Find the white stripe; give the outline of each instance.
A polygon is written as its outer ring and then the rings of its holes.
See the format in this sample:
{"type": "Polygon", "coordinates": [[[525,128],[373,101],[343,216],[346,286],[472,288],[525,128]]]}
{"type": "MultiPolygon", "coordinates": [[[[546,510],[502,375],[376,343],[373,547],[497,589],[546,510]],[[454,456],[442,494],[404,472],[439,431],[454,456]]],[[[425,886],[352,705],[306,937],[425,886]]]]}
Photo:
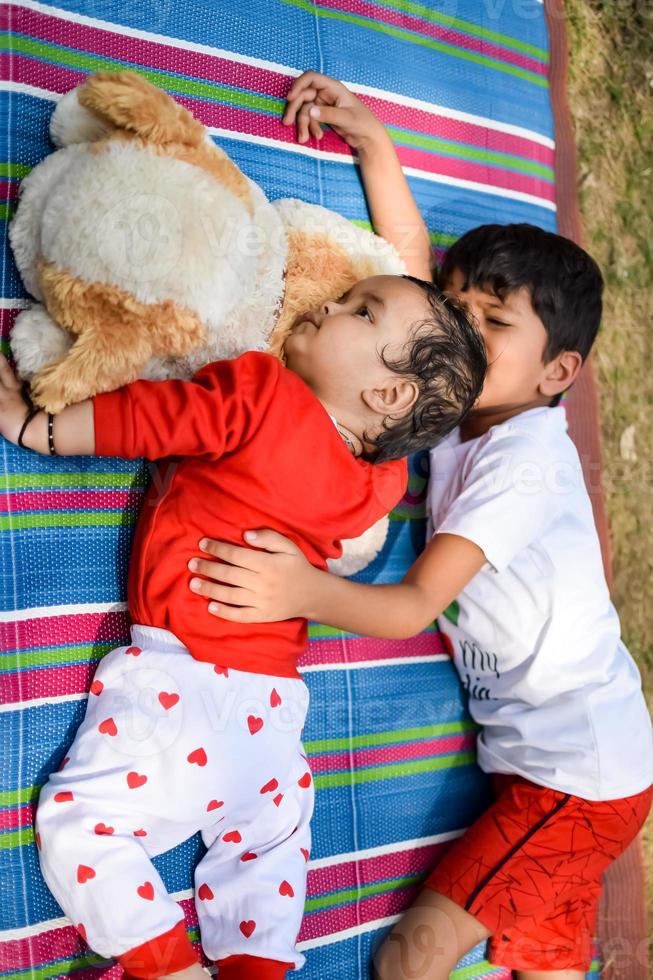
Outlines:
{"type": "MultiPolygon", "coordinates": [[[[285,65],[214,47],[145,31],[67,11],[39,3],[34,0],[22,0],[18,6],[75,24],[81,24],[138,39],[220,58],[240,65],[244,64],[296,78],[302,71],[293,66],[285,65]]],[[[554,143],[550,138],[535,131],[409,97],[387,90],[345,82],[352,91],[445,117],[458,120],[513,135],[519,136],[553,149],[554,143]]]]}
{"type": "Polygon", "coordinates": [[[127,602],[109,602],[107,603],[97,603],[77,604],[37,607],[32,607],[18,610],[0,611],[0,623],[11,623],[17,621],[27,621],[39,618],[64,616],[69,615],[81,615],[127,611],[127,602]]]}
{"type": "Polygon", "coordinates": [[[8,80],[0,80],[0,91],[5,91],[32,96],[50,101],[57,102],[63,97],[63,93],[56,93],[52,91],[23,83],[15,82],[8,80]]]}
{"type": "Polygon", "coordinates": [[[450,660],[448,654],[433,654],[419,657],[400,657],[366,661],[342,663],[334,663],[316,664],[304,666],[299,665],[298,669],[301,673],[346,670],[367,669],[380,668],[386,666],[408,665],[450,660]]]}
{"type": "Polygon", "coordinates": [[[30,302],[27,298],[0,298],[0,309],[23,309],[29,306],[30,302]]]}
{"type": "Polygon", "coordinates": [[[87,700],[88,694],[85,692],[81,694],[66,695],[22,700],[16,703],[4,703],[0,705],[0,714],[15,711],[21,711],[28,709],[50,705],[78,701],[87,700]]]}
{"type": "Polygon", "coordinates": [[[296,949],[301,952],[311,949],[326,946],[338,942],[343,941],[368,932],[377,930],[394,924],[400,920],[402,916],[399,914],[363,923],[358,925],[344,930],[308,940],[298,943],[296,949]]]}
{"type": "Polygon", "coordinates": [[[420,838],[398,841],[359,851],[341,853],[322,858],[309,861],[308,868],[314,870],[354,861],[360,861],[370,858],[403,852],[446,842],[462,835],[466,828],[456,830],[420,838]]]}
{"type": "MultiPolygon", "coordinates": [[[[554,202],[523,192],[439,174],[410,167],[403,166],[404,173],[431,182],[524,202],[555,212],[557,207],[554,202]]],[[[352,166],[358,166],[358,160],[348,155],[327,151],[255,135],[239,133],[214,127],[205,127],[211,136],[263,146],[316,159],[352,166]]],[[[56,101],[62,96],[20,83],[0,81],[0,90],[12,91],[56,101]]]]}

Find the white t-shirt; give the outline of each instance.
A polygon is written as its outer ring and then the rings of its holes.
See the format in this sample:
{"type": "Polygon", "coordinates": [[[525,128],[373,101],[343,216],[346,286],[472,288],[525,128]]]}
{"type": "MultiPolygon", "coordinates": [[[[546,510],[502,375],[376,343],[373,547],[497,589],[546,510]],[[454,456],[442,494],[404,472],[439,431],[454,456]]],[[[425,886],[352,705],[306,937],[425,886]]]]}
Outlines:
{"type": "Polygon", "coordinates": [[[478,764],[487,772],[519,774],[538,784],[593,800],[615,799],[635,794],[653,783],[653,736],[638,669],[621,640],[618,616],[611,603],[603,572],[598,538],[577,452],[567,433],[564,409],[560,407],[531,409],[495,427],[479,438],[462,443],[458,430],[431,452],[429,515],[431,532],[457,534],[478,544],[488,561],[438,622],[452,642],[454,662],[469,696],[469,713],[483,727],[478,739],[478,764]]]}

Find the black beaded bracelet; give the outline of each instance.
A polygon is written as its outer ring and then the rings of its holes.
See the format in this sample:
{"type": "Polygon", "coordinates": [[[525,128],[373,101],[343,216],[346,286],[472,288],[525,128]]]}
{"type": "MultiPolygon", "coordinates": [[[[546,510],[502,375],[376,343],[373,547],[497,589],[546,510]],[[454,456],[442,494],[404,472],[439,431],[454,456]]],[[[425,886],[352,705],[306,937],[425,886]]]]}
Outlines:
{"type": "Polygon", "coordinates": [[[54,456],[57,455],[54,442],[54,415],[50,412],[47,417],[48,419],[48,443],[50,455],[54,456]]]}
{"type": "Polygon", "coordinates": [[[24,449],[30,448],[24,445],[23,440],[27,427],[34,417],[39,413],[40,409],[37,407],[31,407],[27,413],[18,437],[18,445],[24,449]]]}

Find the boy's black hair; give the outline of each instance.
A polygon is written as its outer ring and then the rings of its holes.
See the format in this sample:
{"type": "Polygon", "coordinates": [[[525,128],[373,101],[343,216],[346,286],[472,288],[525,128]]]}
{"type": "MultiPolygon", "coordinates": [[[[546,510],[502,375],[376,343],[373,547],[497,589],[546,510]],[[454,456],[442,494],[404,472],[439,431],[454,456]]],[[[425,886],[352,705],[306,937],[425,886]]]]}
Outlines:
{"type": "Polygon", "coordinates": [[[415,324],[413,336],[404,356],[397,360],[392,360],[380,353],[387,368],[418,383],[419,393],[411,411],[398,420],[386,418],[383,430],[375,441],[374,463],[405,457],[418,450],[432,447],[458,425],[477,400],[484,381],[487,365],[484,343],[475,323],[461,303],[444,295],[437,285],[411,276],[403,276],[424,290],[432,315],[415,324]]]}
{"type": "Polygon", "coordinates": [[[528,289],[534,311],[544,325],[548,338],[542,359],[546,363],[565,350],[578,351],[584,360],[590,352],[598,331],[602,309],[603,278],[597,264],[583,249],[570,240],[532,225],[524,223],[507,225],[489,224],[472,229],[455,242],[445,256],[439,279],[441,286],[447,284],[456,268],[464,275],[466,285],[489,288],[502,300],[512,292],[523,287],[528,289]]]}

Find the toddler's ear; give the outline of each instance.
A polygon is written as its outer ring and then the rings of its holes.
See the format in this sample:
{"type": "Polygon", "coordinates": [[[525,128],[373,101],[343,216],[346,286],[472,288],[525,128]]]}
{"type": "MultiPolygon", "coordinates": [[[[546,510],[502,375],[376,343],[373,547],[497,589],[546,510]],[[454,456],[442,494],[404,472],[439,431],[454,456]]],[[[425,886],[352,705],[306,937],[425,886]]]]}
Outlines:
{"type": "Polygon", "coordinates": [[[576,351],[563,351],[544,366],[539,386],[540,393],[548,398],[552,398],[560,394],[570,387],[576,379],[583,363],[581,354],[576,351]]]}
{"type": "Polygon", "coordinates": [[[361,397],[369,409],[384,418],[389,415],[399,417],[406,415],[414,405],[419,395],[418,385],[412,380],[400,377],[396,377],[387,381],[384,385],[363,391],[361,397]]]}

